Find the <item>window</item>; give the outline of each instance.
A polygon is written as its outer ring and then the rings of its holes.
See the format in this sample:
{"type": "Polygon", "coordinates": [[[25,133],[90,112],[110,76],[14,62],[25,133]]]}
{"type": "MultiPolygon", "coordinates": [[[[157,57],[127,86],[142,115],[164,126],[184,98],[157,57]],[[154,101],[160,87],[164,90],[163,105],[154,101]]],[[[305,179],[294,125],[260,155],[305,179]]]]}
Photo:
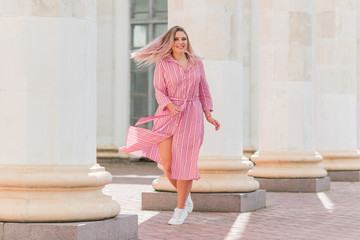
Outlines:
{"type": "MultiPolygon", "coordinates": [[[[131,0],[131,51],[138,49],[144,46],[149,42],[167,31],[167,0],[131,0]]],[[[153,80],[154,66],[138,68],[132,60],[131,63],[131,77],[130,124],[133,125],[142,117],[150,116],[154,115],[158,105],[155,98],[155,91],[153,85],[153,80]]],[[[142,127],[152,128],[152,122],[143,125],[142,127]]]]}

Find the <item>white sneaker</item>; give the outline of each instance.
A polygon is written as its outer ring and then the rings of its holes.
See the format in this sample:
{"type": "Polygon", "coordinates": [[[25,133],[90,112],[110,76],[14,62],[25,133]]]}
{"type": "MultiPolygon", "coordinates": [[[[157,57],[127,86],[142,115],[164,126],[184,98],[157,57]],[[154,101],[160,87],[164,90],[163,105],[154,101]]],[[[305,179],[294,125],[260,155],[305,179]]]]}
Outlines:
{"type": "Polygon", "coordinates": [[[174,210],[174,214],[172,218],[168,221],[168,224],[173,225],[178,225],[182,224],[188,215],[188,213],[186,209],[181,209],[175,208],[174,210]]]}
{"type": "Polygon", "coordinates": [[[193,211],[193,206],[194,208],[193,202],[191,198],[190,194],[189,192],[188,198],[186,200],[185,204],[185,208],[189,214],[190,213],[193,211]]]}

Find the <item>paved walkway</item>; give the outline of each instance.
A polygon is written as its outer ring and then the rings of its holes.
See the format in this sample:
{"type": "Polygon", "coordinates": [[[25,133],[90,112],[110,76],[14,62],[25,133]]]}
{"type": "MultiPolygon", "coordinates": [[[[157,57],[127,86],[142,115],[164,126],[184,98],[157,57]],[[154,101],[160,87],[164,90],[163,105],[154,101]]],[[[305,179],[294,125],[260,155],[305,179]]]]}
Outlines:
{"type": "Polygon", "coordinates": [[[180,239],[193,240],[242,239],[250,240],[277,239],[301,240],[318,239],[337,240],[360,239],[360,183],[340,182],[332,182],[330,191],[319,193],[267,193],[267,207],[257,211],[239,214],[235,213],[214,213],[194,212],[189,215],[183,225],[177,226],[168,225],[167,221],[171,218],[172,212],[141,211],[141,191],[152,191],[151,183],[162,172],[153,164],[147,163],[143,165],[136,165],[112,167],[105,168],[113,174],[113,183],[105,187],[105,193],[112,195],[114,199],[120,203],[122,209],[120,213],[137,214],[139,218],[139,239],[180,239]]]}

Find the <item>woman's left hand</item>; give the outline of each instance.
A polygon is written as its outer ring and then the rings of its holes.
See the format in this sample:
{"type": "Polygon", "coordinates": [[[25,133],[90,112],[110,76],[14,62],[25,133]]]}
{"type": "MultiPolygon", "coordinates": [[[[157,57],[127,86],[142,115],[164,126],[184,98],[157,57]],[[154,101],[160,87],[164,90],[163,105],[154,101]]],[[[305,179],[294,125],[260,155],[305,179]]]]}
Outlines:
{"type": "Polygon", "coordinates": [[[220,126],[219,122],[213,118],[211,117],[207,117],[209,118],[206,118],[208,122],[214,125],[215,127],[216,132],[218,129],[219,131],[220,126]]]}

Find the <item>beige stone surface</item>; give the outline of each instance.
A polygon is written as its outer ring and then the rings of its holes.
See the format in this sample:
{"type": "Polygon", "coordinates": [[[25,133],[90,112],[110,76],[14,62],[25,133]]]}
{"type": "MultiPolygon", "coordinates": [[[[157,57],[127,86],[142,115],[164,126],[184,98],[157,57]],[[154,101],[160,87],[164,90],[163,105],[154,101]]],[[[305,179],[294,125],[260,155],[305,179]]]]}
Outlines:
{"type": "Polygon", "coordinates": [[[242,57],[240,49],[242,40],[241,36],[242,22],[242,1],[226,1],[222,0],[218,1],[205,1],[207,0],[191,1],[187,0],[185,1],[168,1],[169,17],[169,26],[179,25],[184,27],[189,34],[189,38],[197,52],[204,57],[209,60],[228,60],[241,61],[242,57]],[[206,28],[207,25],[212,27],[210,28],[206,28]],[[207,41],[206,39],[211,39],[211,41],[207,41]],[[207,50],[211,48],[211,52],[207,50]]]}
{"type": "Polygon", "coordinates": [[[288,60],[287,64],[288,64],[289,80],[296,81],[311,81],[313,80],[312,73],[313,75],[312,57],[313,55],[312,50],[310,47],[306,47],[300,48],[295,44],[295,46],[293,46],[289,47],[288,56],[288,60]]]}
{"type": "Polygon", "coordinates": [[[256,126],[257,119],[254,115],[256,114],[256,108],[252,107],[252,104],[256,105],[255,98],[256,100],[256,88],[255,86],[257,82],[253,81],[254,77],[252,73],[251,62],[252,58],[252,54],[251,48],[254,41],[251,34],[251,0],[242,0],[242,31],[241,38],[242,48],[243,78],[243,90],[242,94],[243,98],[243,130],[243,142],[244,146],[254,147],[257,146],[256,136],[253,132],[257,130],[257,124],[256,126]]]}
{"type": "Polygon", "coordinates": [[[56,18],[60,17],[73,18],[77,18],[91,21],[96,22],[96,0],[40,0],[18,0],[14,1],[4,0],[0,0],[0,16],[13,16],[11,17],[20,16],[47,17],[51,17],[56,18]]]}
{"type": "Polygon", "coordinates": [[[358,127],[357,128],[357,148],[360,149],[360,101],[360,60],[359,62],[360,56],[360,0],[357,0],[356,3],[357,22],[356,27],[357,25],[356,34],[356,59],[357,57],[356,66],[356,74],[357,94],[357,116],[356,114],[357,121],[356,123],[358,127]]]}
{"type": "Polygon", "coordinates": [[[116,158],[128,158],[132,157],[128,154],[123,152],[119,152],[119,150],[118,146],[114,145],[98,145],[97,148],[97,159],[116,158]]]}
{"type": "Polygon", "coordinates": [[[16,163],[21,164],[90,164],[96,162],[96,135],[91,135],[96,126],[96,69],[91,66],[96,66],[96,24],[92,22],[78,19],[62,18],[42,18],[21,16],[23,17],[0,17],[0,28],[1,34],[0,45],[7,48],[0,48],[0,107],[2,114],[0,121],[2,137],[0,137],[0,164],[16,163]]]}
{"type": "Polygon", "coordinates": [[[287,152],[283,151],[275,152],[263,152],[259,151],[254,154],[251,158],[257,164],[254,168],[249,171],[249,175],[256,177],[269,178],[312,178],[325,177],[328,173],[318,164],[322,161],[322,157],[320,154],[309,152],[287,152]]]}
{"type": "Polygon", "coordinates": [[[354,150],[348,150],[340,151],[342,150],[334,151],[336,150],[330,151],[319,151],[323,157],[324,160],[320,164],[327,170],[337,171],[338,170],[360,170],[360,150],[356,149],[354,150]]]}
{"type": "Polygon", "coordinates": [[[130,122],[130,81],[130,48],[130,1],[97,0],[97,57],[96,73],[97,91],[97,124],[96,129],[98,146],[105,145],[115,145],[118,147],[125,145],[127,133],[130,122]]]}
{"type": "Polygon", "coordinates": [[[102,188],[112,180],[111,174],[98,165],[71,166],[55,165],[43,166],[0,165],[1,174],[0,178],[1,182],[0,199],[0,221],[33,222],[52,222],[71,221],[94,220],[104,219],[116,216],[120,210],[120,206],[112,200],[111,196],[103,195],[102,188]]]}
{"type": "MultiPolygon", "coordinates": [[[[316,17],[317,19],[317,24],[318,24],[322,27],[317,28],[317,32],[316,33],[318,38],[327,38],[331,39],[335,37],[335,22],[336,18],[335,17],[335,13],[331,11],[325,11],[323,12],[319,12],[316,17]]],[[[320,47],[322,46],[320,45],[319,45],[320,47]]],[[[321,1],[316,1],[319,2],[321,1]]]]}
{"type": "Polygon", "coordinates": [[[289,42],[291,45],[304,46],[311,46],[312,42],[312,24],[311,17],[312,19],[311,13],[305,12],[289,12],[289,42]]]}

